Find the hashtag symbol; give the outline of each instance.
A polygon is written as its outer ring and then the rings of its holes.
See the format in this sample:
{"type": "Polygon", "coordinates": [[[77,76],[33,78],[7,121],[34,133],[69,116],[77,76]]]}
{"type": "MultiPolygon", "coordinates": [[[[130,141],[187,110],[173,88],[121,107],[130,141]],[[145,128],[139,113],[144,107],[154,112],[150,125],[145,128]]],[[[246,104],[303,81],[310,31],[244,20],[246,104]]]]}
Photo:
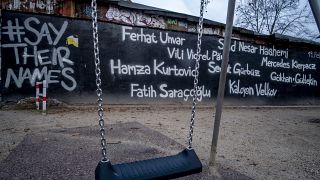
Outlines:
{"type": "Polygon", "coordinates": [[[19,43],[21,43],[21,35],[24,35],[25,33],[26,32],[20,30],[24,30],[24,27],[23,26],[19,26],[19,22],[17,18],[15,20],[15,24],[14,26],[11,20],[8,20],[7,22],[7,26],[6,26],[2,28],[4,32],[2,33],[8,35],[10,40],[11,41],[15,41],[15,37],[17,37],[19,43]]]}

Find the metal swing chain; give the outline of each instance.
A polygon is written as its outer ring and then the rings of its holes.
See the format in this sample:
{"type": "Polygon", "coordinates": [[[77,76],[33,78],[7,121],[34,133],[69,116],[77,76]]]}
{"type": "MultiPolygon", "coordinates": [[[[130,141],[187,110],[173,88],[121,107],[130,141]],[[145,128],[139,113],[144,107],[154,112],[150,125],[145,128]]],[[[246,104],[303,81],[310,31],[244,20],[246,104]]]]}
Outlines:
{"type": "Polygon", "coordinates": [[[99,53],[99,48],[98,31],[97,12],[97,4],[96,0],[92,0],[91,6],[92,10],[92,21],[93,33],[94,53],[95,66],[96,82],[97,89],[96,91],[98,99],[97,101],[98,107],[99,125],[100,127],[101,145],[102,161],[110,161],[107,159],[106,148],[106,144],[104,123],[103,114],[103,101],[102,97],[101,80],[100,60],[99,53]]]}
{"type": "Polygon", "coordinates": [[[197,56],[195,66],[195,70],[193,94],[192,110],[191,115],[190,126],[188,138],[188,149],[192,149],[193,134],[194,124],[195,119],[196,107],[198,95],[197,91],[198,91],[199,72],[199,68],[200,64],[199,65],[200,57],[199,55],[201,51],[201,40],[203,32],[203,17],[204,11],[207,5],[210,1],[208,0],[201,0],[200,14],[198,27],[198,31],[197,48],[197,56]]]}
{"type": "MultiPolygon", "coordinates": [[[[101,83],[101,75],[100,64],[98,40],[98,34],[97,11],[97,4],[96,0],[92,0],[91,6],[92,8],[92,20],[93,34],[94,50],[95,66],[96,82],[97,90],[96,90],[98,99],[97,101],[98,105],[99,125],[100,127],[101,145],[102,161],[108,161],[106,151],[106,144],[104,123],[103,114],[103,105],[101,83]]],[[[193,94],[192,112],[191,114],[190,127],[188,139],[188,149],[192,149],[193,132],[195,116],[195,111],[196,103],[198,96],[197,92],[198,88],[199,65],[200,57],[199,55],[201,51],[201,41],[203,30],[203,13],[206,7],[210,0],[201,0],[201,4],[199,22],[198,32],[197,51],[197,57],[195,66],[195,70],[193,94]]]]}

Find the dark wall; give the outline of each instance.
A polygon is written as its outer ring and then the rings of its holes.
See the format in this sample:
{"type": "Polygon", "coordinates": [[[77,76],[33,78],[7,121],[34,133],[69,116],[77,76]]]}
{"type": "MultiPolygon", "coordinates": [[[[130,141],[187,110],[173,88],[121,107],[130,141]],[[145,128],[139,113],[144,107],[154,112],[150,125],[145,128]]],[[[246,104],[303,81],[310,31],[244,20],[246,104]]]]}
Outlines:
{"type": "MultiPolygon", "coordinates": [[[[33,96],[35,91],[34,81],[45,78],[49,84],[49,96],[58,98],[63,94],[69,96],[95,91],[95,79],[91,25],[91,21],[50,16],[9,12],[2,12],[2,67],[1,74],[2,78],[1,87],[4,98],[19,94],[23,96],[33,96]]],[[[119,95],[134,101],[139,99],[152,100],[157,99],[185,101],[191,99],[197,38],[197,34],[126,26],[107,23],[99,23],[100,52],[103,86],[104,91],[110,95],[119,95]]],[[[298,47],[291,43],[258,44],[234,40],[232,43],[226,88],[226,95],[227,99],[243,100],[247,102],[256,100],[265,102],[267,104],[280,104],[288,100],[302,100],[306,98],[318,100],[320,96],[320,89],[318,85],[320,78],[317,68],[320,64],[320,55],[319,46],[298,47]]],[[[199,100],[208,99],[216,96],[221,62],[222,58],[223,38],[214,36],[203,36],[202,41],[202,49],[200,67],[199,100]]]]}

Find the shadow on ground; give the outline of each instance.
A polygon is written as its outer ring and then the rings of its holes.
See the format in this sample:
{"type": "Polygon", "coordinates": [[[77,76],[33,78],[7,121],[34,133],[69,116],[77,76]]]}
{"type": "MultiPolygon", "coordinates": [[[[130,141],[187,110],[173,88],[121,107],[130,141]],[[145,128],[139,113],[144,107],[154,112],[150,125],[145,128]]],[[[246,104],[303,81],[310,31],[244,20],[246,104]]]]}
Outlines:
{"type": "MultiPolygon", "coordinates": [[[[85,127],[81,128],[51,130],[47,132],[28,134],[24,139],[10,154],[4,161],[0,162],[0,179],[89,179],[94,179],[94,170],[101,156],[99,150],[99,141],[98,127],[85,127]]],[[[106,138],[108,142],[107,148],[108,152],[108,156],[113,164],[146,159],[176,154],[184,148],[182,145],[167,137],[138,123],[134,122],[132,123],[121,123],[108,126],[106,138]]],[[[233,170],[221,167],[218,171],[222,174],[222,179],[251,179],[233,170]]],[[[214,179],[209,175],[207,166],[204,166],[202,173],[182,178],[187,180],[214,179]]]]}

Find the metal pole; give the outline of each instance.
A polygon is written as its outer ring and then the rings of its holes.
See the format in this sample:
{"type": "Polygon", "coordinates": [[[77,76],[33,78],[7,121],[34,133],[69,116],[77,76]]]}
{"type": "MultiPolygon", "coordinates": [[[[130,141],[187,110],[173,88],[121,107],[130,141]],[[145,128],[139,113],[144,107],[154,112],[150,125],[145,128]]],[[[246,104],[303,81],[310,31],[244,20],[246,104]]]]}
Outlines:
{"type": "Polygon", "coordinates": [[[40,105],[39,107],[40,104],[39,101],[40,101],[39,97],[40,91],[39,92],[41,82],[40,84],[40,82],[36,82],[36,100],[35,98],[36,104],[36,109],[39,110],[40,109],[40,105]]]}
{"type": "Polygon", "coordinates": [[[211,147],[211,151],[209,165],[214,167],[215,163],[216,156],[217,150],[217,145],[219,133],[220,123],[222,111],[223,101],[224,97],[225,85],[227,73],[227,69],[228,65],[230,48],[232,31],[234,15],[235,5],[235,0],[229,0],[228,5],[228,9],[226,23],[225,34],[224,43],[223,54],[223,58],[221,70],[219,83],[218,94],[216,104],[216,109],[214,126],[212,142],[211,147]]]}
{"type": "Polygon", "coordinates": [[[42,100],[42,115],[46,115],[47,100],[47,81],[45,80],[43,80],[43,84],[41,85],[43,85],[42,100]]]}

